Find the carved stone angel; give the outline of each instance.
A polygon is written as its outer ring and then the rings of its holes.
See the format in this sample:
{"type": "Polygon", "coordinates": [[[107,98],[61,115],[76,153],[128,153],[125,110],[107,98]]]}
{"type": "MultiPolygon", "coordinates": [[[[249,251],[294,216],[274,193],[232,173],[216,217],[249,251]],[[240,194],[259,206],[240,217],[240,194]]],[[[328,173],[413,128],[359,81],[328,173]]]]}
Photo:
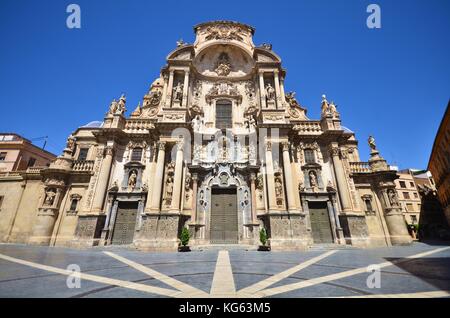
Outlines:
{"type": "Polygon", "coordinates": [[[269,82],[266,87],[266,94],[267,100],[274,100],[275,98],[275,90],[271,85],[269,82]]]}

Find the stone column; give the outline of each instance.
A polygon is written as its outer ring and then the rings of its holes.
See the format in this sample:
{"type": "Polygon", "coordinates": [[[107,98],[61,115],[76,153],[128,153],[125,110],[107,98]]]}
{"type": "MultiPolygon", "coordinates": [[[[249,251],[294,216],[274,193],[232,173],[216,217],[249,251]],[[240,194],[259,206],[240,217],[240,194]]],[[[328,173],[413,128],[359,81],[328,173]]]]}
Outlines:
{"type": "Polygon", "coordinates": [[[260,70],[259,73],[259,83],[260,87],[261,105],[262,109],[264,109],[267,107],[266,104],[265,88],[264,83],[264,78],[263,76],[264,72],[260,70]]]}
{"type": "Polygon", "coordinates": [[[159,141],[157,146],[158,148],[158,154],[155,174],[154,178],[151,205],[151,212],[160,212],[160,204],[162,188],[162,185],[164,173],[165,148],[166,143],[163,141],[159,141]]]}
{"type": "Polygon", "coordinates": [[[170,107],[171,105],[172,99],[172,95],[174,75],[174,70],[170,70],[169,76],[169,80],[167,90],[166,104],[165,102],[166,107],[170,107]]]}
{"type": "Polygon", "coordinates": [[[330,153],[332,158],[338,189],[338,191],[343,211],[351,211],[351,204],[349,192],[344,170],[339,154],[340,152],[338,146],[332,146],[330,149],[330,153]]]}
{"type": "Polygon", "coordinates": [[[281,94],[280,84],[279,77],[279,72],[280,71],[276,70],[274,72],[274,80],[276,96],[277,106],[278,109],[282,107],[281,94]]]}
{"type": "Polygon", "coordinates": [[[282,78],[281,77],[280,84],[280,92],[282,103],[285,103],[286,100],[285,95],[284,83],[284,79],[282,78]]]}
{"type": "Polygon", "coordinates": [[[113,154],[113,147],[107,146],[104,151],[105,155],[102,161],[102,163],[98,177],[97,187],[96,185],[95,191],[92,208],[92,212],[101,212],[103,208],[104,199],[106,194],[112,164],[113,154]]]}
{"type": "Polygon", "coordinates": [[[153,145],[151,148],[150,163],[150,170],[148,174],[147,184],[149,187],[148,191],[147,196],[147,198],[144,211],[148,213],[151,209],[151,204],[152,200],[151,199],[153,191],[153,187],[150,187],[151,186],[154,179],[155,168],[156,162],[157,145],[153,145]]]}
{"type": "Polygon", "coordinates": [[[192,182],[192,210],[191,223],[197,223],[197,201],[198,181],[198,177],[197,173],[193,173],[191,174],[192,182]]]}
{"type": "Polygon", "coordinates": [[[287,197],[287,203],[288,211],[295,211],[296,207],[294,192],[293,179],[293,175],[292,173],[289,152],[289,143],[287,142],[282,142],[283,161],[284,173],[286,189],[287,197]]]}
{"type": "Polygon", "coordinates": [[[252,218],[252,222],[253,224],[257,224],[256,204],[256,188],[255,183],[256,179],[256,175],[255,173],[251,173],[250,175],[251,189],[251,201],[252,207],[251,205],[252,218]]]}
{"type": "Polygon", "coordinates": [[[181,187],[182,183],[183,173],[183,141],[179,141],[176,146],[177,148],[175,167],[174,180],[174,185],[171,206],[171,212],[179,212],[180,208],[181,187]]]}
{"type": "Polygon", "coordinates": [[[274,172],[272,154],[272,142],[270,141],[266,141],[266,162],[267,184],[267,188],[269,207],[269,212],[270,212],[277,209],[276,199],[275,188],[274,172]]]}
{"type": "Polygon", "coordinates": [[[186,70],[184,76],[183,93],[183,95],[182,106],[185,107],[187,106],[188,96],[189,77],[189,70],[186,70]]]}

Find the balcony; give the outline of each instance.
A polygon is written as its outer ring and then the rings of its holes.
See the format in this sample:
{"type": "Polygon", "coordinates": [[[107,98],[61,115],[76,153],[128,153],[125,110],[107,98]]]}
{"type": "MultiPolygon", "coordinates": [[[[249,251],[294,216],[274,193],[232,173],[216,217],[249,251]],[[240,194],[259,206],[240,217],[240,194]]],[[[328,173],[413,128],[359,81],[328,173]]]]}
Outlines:
{"type": "Polygon", "coordinates": [[[352,173],[370,173],[371,171],[370,167],[368,162],[350,162],[350,169],[352,173]]]}
{"type": "Polygon", "coordinates": [[[94,165],[94,160],[77,160],[73,162],[72,169],[73,172],[85,173],[87,172],[88,173],[92,172],[94,165]]]}

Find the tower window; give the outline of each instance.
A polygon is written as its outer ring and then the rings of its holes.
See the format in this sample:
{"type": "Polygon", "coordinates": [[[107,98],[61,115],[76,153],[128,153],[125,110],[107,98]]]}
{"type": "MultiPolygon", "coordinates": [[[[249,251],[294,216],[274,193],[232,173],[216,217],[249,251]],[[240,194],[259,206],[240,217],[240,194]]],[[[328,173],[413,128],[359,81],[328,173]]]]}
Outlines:
{"type": "Polygon", "coordinates": [[[78,203],[78,199],[77,198],[73,198],[75,199],[72,199],[70,207],[70,211],[76,211],[78,203]]]}
{"type": "Polygon", "coordinates": [[[232,127],[232,103],[229,101],[225,100],[221,100],[216,102],[216,128],[221,129],[233,128],[232,127]]]}
{"type": "Polygon", "coordinates": [[[143,149],[141,148],[134,148],[132,152],[131,161],[141,161],[143,149]]]}
{"type": "Polygon", "coordinates": [[[305,158],[305,162],[308,163],[315,163],[315,161],[314,150],[310,149],[306,149],[304,150],[305,158]]]}
{"type": "Polygon", "coordinates": [[[365,201],[366,209],[367,212],[372,212],[373,210],[371,200],[367,198],[368,199],[363,200],[365,201]]]}
{"type": "Polygon", "coordinates": [[[90,149],[86,148],[81,148],[78,156],[78,160],[81,161],[85,161],[87,158],[88,150],[90,149]]]}

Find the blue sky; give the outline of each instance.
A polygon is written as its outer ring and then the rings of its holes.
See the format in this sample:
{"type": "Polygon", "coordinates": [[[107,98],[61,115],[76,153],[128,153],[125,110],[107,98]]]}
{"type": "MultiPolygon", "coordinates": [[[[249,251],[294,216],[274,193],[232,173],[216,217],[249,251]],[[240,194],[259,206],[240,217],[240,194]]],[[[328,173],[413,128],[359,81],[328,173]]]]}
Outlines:
{"type": "Polygon", "coordinates": [[[444,0],[415,1],[411,0],[381,1],[346,0],[340,1],[234,1],[102,1],[98,0],[46,1],[0,0],[0,86],[1,100],[0,131],[17,132],[30,139],[49,135],[47,150],[60,154],[67,136],[78,127],[94,120],[102,120],[111,100],[126,91],[128,112],[132,111],[158,75],[168,53],[174,49],[179,38],[192,43],[194,38],[192,26],[210,20],[236,20],[256,27],[255,44],[272,43],[274,51],[280,55],[287,71],[286,90],[296,91],[299,102],[308,109],[308,116],[313,119],[319,118],[321,95],[325,94],[338,105],[344,125],[354,131],[359,141],[362,160],[368,160],[367,135],[373,134],[384,157],[392,164],[405,168],[426,168],[435,135],[450,96],[450,1],[444,0]],[[81,30],[66,28],[66,8],[71,2],[81,6],[81,30]],[[381,6],[381,29],[367,29],[367,7],[371,2],[381,6]]]}

